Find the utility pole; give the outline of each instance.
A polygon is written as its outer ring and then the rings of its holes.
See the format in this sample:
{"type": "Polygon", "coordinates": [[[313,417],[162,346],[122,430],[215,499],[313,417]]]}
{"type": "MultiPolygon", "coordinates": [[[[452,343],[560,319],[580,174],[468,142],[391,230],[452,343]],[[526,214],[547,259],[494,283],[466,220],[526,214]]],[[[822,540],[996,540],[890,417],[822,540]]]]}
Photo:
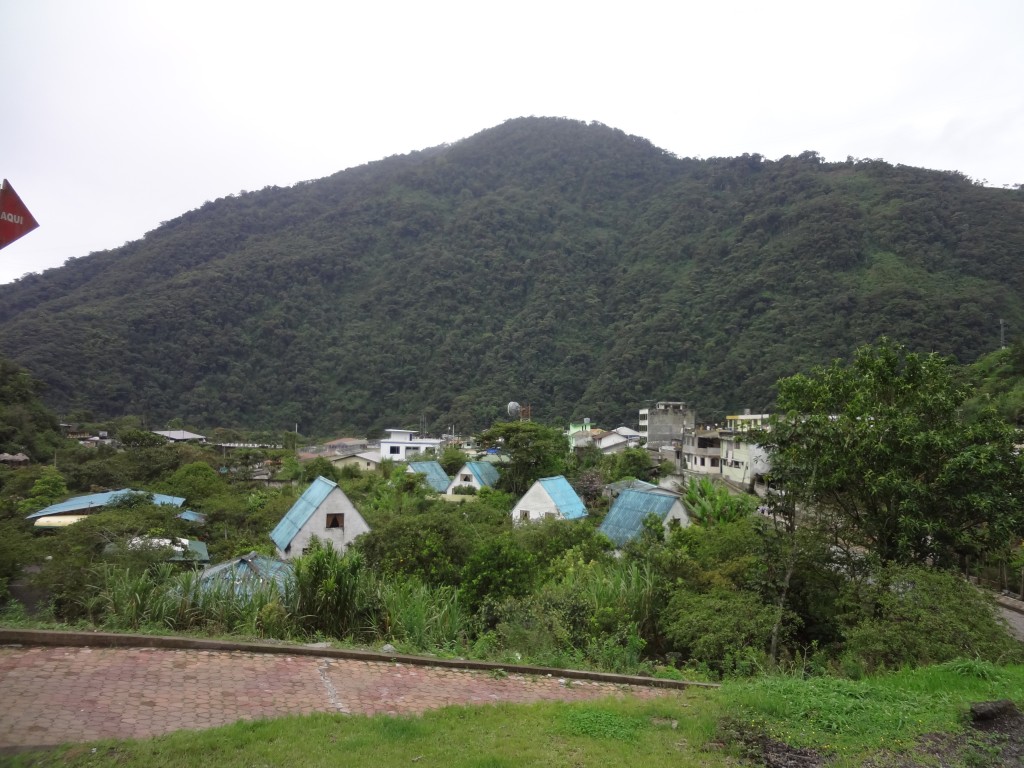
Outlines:
{"type": "Polygon", "coordinates": [[[1000,329],[1000,349],[1005,350],[1005,321],[1001,318],[999,319],[1000,329]]]}

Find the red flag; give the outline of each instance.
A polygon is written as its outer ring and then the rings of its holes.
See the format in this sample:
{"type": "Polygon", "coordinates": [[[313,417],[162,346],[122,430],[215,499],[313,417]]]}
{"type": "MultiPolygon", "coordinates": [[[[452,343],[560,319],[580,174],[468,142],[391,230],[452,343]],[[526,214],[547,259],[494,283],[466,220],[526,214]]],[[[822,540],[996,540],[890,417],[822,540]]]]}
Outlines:
{"type": "Polygon", "coordinates": [[[13,188],[5,178],[0,191],[0,249],[40,226],[25,206],[13,188]]]}

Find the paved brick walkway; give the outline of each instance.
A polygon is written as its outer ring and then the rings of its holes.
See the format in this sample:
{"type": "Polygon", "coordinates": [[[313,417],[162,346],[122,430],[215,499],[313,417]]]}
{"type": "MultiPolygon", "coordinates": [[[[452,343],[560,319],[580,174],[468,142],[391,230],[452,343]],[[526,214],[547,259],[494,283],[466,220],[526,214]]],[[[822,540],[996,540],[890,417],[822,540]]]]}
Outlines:
{"type": "Polygon", "coordinates": [[[492,673],[341,659],[238,652],[128,648],[0,647],[0,751],[110,738],[145,738],[181,729],[209,728],[243,720],[319,712],[362,714],[410,714],[448,705],[549,700],[574,701],[619,695],[647,698],[678,695],[677,691],[523,675],[496,676],[492,673]]]}

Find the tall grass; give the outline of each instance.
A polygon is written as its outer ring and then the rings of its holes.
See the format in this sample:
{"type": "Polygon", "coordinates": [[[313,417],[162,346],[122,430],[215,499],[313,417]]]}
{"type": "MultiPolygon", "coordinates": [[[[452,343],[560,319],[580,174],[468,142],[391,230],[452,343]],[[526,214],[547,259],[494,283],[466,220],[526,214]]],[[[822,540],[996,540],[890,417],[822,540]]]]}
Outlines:
{"type": "MultiPolygon", "coordinates": [[[[458,590],[450,586],[431,587],[417,579],[385,580],[378,579],[376,586],[387,639],[404,644],[415,650],[452,649],[464,645],[468,639],[470,618],[465,607],[460,600],[458,590]]],[[[378,631],[378,638],[386,636],[378,631]]]]}
{"type": "Polygon", "coordinates": [[[91,571],[89,596],[82,604],[92,623],[114,630],[162,629],[185,632],[192,631],[285,639],[323,637],[371,642],[388,641],[412,651],[454,650],[467,644],[471,620],[456,588],[448,586],[431,587],[415,579],[387,579],[363,568],[362,558],[356,553],[340,554],[328,544],[313,547],[310,553],[294,561],[294,574],[279,588],[274,582],[238,589],[228,581],[203,582],[198,571],[181,571],[166,563],[138,571],[106,564],[91,571]]]}
{"type": "Polygon", "coordinates": [[[221,583],[203,585],[198,572],[177,570],[169,564],[161,564],[151,569],[138,571],[106,565],[93,569],[91,583],[91,596],[85,599],[83,606],[93,622],[106,628],[118,630],[164,629],[175,631],[205,631],[215,633],[238,633],[247,635],[287,637],[290,633],[278,623],[273,628],[273,634],[266,631],[266,605],[281,605],[282,597],[274,583],[240,593],[229,584],[221,583]]]}

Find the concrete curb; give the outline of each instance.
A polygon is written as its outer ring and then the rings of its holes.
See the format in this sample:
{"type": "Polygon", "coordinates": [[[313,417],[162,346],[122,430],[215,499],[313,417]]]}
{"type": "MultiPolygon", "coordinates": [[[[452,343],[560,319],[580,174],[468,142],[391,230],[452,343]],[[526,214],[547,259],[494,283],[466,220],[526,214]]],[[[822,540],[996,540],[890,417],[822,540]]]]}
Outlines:
{"type": "Polygon", "coordinates": [[[996,595],[996,600],[997,604],[1004,608],[1024,615],[1024,601],[1019,600],[1002,595],[996,595]]]}
{"type": "Polygon", "coordinates": [[[513,665],[461,659],[448,659],[298,645],[229,641],[179,636],[158,636],[96,632],[80,632],[0,628],[0,645],[29,645],[83,647],[130,647],[252,653],[333,658],[479,671],[497,671],[635,686],[683,690],[689,688],[719,688],[717,683],[695,682],[596,672],[538,667],[526,665],[513,665]]]}

